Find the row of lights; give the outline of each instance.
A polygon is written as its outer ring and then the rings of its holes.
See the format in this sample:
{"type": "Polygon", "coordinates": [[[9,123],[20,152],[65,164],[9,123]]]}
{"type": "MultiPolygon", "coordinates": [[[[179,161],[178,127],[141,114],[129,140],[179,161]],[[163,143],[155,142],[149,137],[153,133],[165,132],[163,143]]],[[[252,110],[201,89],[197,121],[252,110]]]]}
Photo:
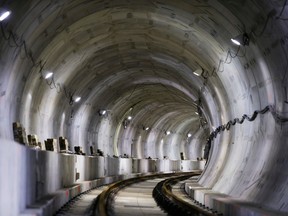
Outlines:
{"type": "MultiPolygon", "coordinates": [[[[231,41],[235,44],[239,46],[242,45],[242,46],[249,45],[249,41],[250,41],[249,37],[247,33],[242,33],[244,34],[241,34],[231,39],[231,41]]],[[[4,20],[10,16],[11,12],[12,11],[6,10],[2,8],[1,10],[0,8],[0,22],[4,20]]],[[[196,73],[195,74],[195,75],[200,76],[200,74],[196,73]]]]}
{"type": "MultiPolygon", "coordinates": [[[[4,21],[6,19],[11,15],[11,11],[3,9],[4,8],[0,8],[0,22],[4,21]]],[[[49,80],[50,78],[53,82],[53,74],[54,76],[53,72],[49,72],[51,71],[47,72],[45,76],[44,75],[44,79],[49,80]]],[[[71,101],[73,105],[73,102],[77,102],[76,103],[80,101],[81,99],[81,97],[76,97],[75,99],[73,98],[70,99],[70,103],[71,101]]]]}
{"type": "MultiPolygon", "coordinates": [[[[239,46],[241,45],[244,46],[249,45],[249,41],[250,41],[249,37],[247,33],[243,33],[231,39],[231,41],[235,44],[239,46]]],[[[11,12],[11,11],[3,9],[0,9],[0,22],[6,19],[10,16],[11,12]]],[[[204,73],[204,70],[199,69],[193,72],[193,74],[197,76],[202,76],[200,75],[204,73]]],[[[45,77],[43,78],[48,79],[53,77],[53,72],[48,72],[45,76],[45,77]]],[[[81,97],[78,97],[73,101],[78,102],[81,100],[81,97]]],[[[105,115],[106,111],[104,109],[105,113],[103,114],[100,115],[105,115]]]]}
{"type": "MultiPolygon", "coordinates": [[[[238,46],[247,46],[249,45],[250,39],[247,33],[245,32],[233,38],[231,38],[232,43],[233,43],[238,46]]],[[[209,78],[209,72],[208,75],[202,67],[201,69],[197,69],[197,70],[193,72],[193,74],[199,77],[203,77],[204,79],[203,88],[206,84],[208,76],[209,78]]],[[[200,104],[196,106],[199,109],[198,112],[196,110],[195,114],[199,116],[200,124],[201,128],[204,124],[208,123],[207,122],[204,117],[204,122],[203,119],[202,113],[200,109],[200,104]]],[[[232,57],[230,52],[230,54],[228,53],[231,51],[228,51],[227,56],[230,55],[232,59],[233,58],[237,56],[238,52],[240,49],[240,47],[239,47],[237,53],[232,57]]],[[[219,65],[224,61],[220,60],[219,65]]],[[[192,136],[189,133],[188,138],[192,136]]],[[[202,86],[200,90],[201,92],[202,90],[202,86]]],[[[213,76],[215,69],[212,74],[213,76]]],[[[224,64],[226,62],[225,60],[224,64]]],[[[199,97],[200,99],[200,96],[199,97]]]]}
{"type": "MultiPolygon", "coordinates": [[[[11,11],[3,9],[4,8],[0,8],[0,22],[4,21],[6,19],[11,15],[11,11]]],[[[47,72],[45,76],[44,75],[44,79],[49,80],[47,79],[51,79],[53,82],[53,72],[47,72]]],[[[72,103],[75,102],[79,102],[81,99],[81,97],[77,97],[74,99],[75,98],[70,98],[70,99],[72,103]]]]}
{"type": "MultiPolygon", "coordinates": [[[[250,42],[249,36],[246,34],[248,33],[244,33],[239,35],[234,38],[231,39],[231,41],[235,44],[239,46],[242,45],[242,46],[249,45],[249,40],[250,42]]],[[[12,11],[4,10],[2,9],[0,13],[0,22],[4,20],[10,16],[11,12],[12,11]]],[[[192,73],[197,76],[202,76],[200,75],[204,73],[203,68],[202,70],[197,70],[192,73]],[[200,72],[201,71],[201,74],[200,72]]],[[[53,78],[53,72],[48,72],[45,76],[44,78],[47,79],[53,78]]],[[[105,115],[106,114],[106,110],[102,110],[99,114],[101,115],[105,115]]],[[[81,100],[81,97],[76,97],[75,101],[74,99],[73,101],[78,102],[81,100]]],[[[130,116],[128,116],[127,120],[131,120],[133,118],[130,116]]],[[[149,127],[146,127],[145,130],[149,130],[149,127]]],[[[195,113],[196,115],[200,115],[196,112],[195,113]]],[[[168,135],[170,134],[170,131],[166,131],[169,132],[168,135]]]]}
{"type": "MultiPolygon", "coordinates": [[[[169,131],[170,130],[166,131],[165,132],[166,135],[170,135],[172,133],[169,131]]],[[[193,134],[189,133],[187,135],[188,138],[192,137],[192,135],[193,134]]]]}
{"type": "MultiPolygon", "coordinates": [[[[241,45],[244,46],[249,45],[249,40],[250,42],[249,36],[246,34],[248,33],[243,33],[230,40],[235,44],[239,46],[241,45]]],[[[10,16],[11,12],[12,11],[1,9],[0,12],[0,22],[6,19],[10,16]]],[[[53,72],[48,72],[45,76],[44,78],[47,80],[48,79],[53,79],[53,72]]],[[[194,75],[199,76],[204,72],[203,69],[201,70],[199,70],[193,71],[194,75]],[[200,75],[200,71],[201,71],[201,73],[200,75]]],[[[102,116],[106,114],[108,112],[105,110],[101,110],[100,112],[99,110],[99,115],[102,116]]],[[[71,99],[75,102],[79,102],[81,99],[81,97],[76,97],[75,100],[71,99]]],[[[132,116],[128,116],[126,120],[130,121],[132,120],[132,116]]],[[[144,127],[142,128],[147,131],[151,128],[147,127],[144,127]]],[[[166,130],[165,134],[168,135],[172,132],[166,130]]],[[[189,132],[187,136],[190,137],[192,136],[189,132]]],[[[200,115],[196,112],[195,113],[196,115],[200,115]]]]}
{"type": "MultiPolygon", "coordinates": [[[[125,124],[125,122],[128,122],[126,121],[130,122],[132,120],[132,116],[128,116],[124,121],[124,127],[126,129],[128,125],[125,124]]],[[[143,130],[148,131],[151,129],[148,127],[143,126],[143,130]]],[[[170,135],[172,133],[168,130],[166,131],[165,132],[166,135],[170,135]]],[[[189,138],[193,135],[190,133],[188,133],[187,136],[189,138]]]]}
{"type": "MultiPolygon", "coordinates": [[[[124,119],[123,124],[125,129],[127,128],[128,124],[132,119],[132,116],[130,115],[128,116],[126,116],[128,117],[124,119]]],[[[99,116],[105,116],[107,114],[107,110],[103,109],[98,111],[99,116]]],[[[148,131],[150,130],[150,127],[147,127],[143,126],[143,130],[148,131]]],[[[170,135],[172,133],[169,131],[170,130],[166,131],[165,132],[166,135],[170,135]]],[[[187,136],[189,138],[193,135],[190,133],[188,133],[187,136]]]]}

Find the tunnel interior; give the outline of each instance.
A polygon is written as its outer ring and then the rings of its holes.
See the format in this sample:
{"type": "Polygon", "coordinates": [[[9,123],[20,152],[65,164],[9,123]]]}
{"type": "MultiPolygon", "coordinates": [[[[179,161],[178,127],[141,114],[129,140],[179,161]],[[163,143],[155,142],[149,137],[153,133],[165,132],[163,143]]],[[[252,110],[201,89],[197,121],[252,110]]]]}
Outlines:
{"type": "Polygon", "coordinates": [[[21,122],[28,134],[36,134],[42,144],[45,139],[63,136],[69,140],[70,149],[80,145],[87,154],[91,146],[104,152],[105,156],[161,159],[180,160],[182,154],[185,159],[194,160],[202,158],[207,141],[211,146],[207,162],[198,184],[224,194],[259,205],[263,208],[284,212],[288,211],[287,188],[288,180],[287,176],[288,128],[286,123],[288,118],[287,77],[288,60],[287,53],[287,27],[288,11],[285,0],[261,1],[200,0],[190,1],[156,0],[146,1],[142,0],[132,1],[128,0],[98,1],[73,0],[45,1],[28,0],[24,2],[9,0],[1,2],[1,8],[8,8],[13,13],[1,22],[0,95],[0,135],[2,142],[13,140],[12,122],[21,122]],[[251,117],[254,112],[263,110],[266,106],[270,110],[258,114],[255,120],[236,124],[214,135],[218,127],[244,115],[251,117]],[[232,43],[230,39],[245,33],[249,41],[239,46],[232,43]],[[49,78],[45,78],[49,72],[54,74],[49,78]]]}

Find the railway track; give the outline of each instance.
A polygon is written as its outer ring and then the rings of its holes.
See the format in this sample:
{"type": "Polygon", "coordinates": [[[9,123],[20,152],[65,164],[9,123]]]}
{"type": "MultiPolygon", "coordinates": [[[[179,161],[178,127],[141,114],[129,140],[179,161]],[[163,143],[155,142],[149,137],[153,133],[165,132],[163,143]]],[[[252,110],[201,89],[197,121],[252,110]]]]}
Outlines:
{"type": "Polygon", "coordinates": [[[223,215],[216,212],[211,209],[204,207],[206,206],[199,205],[199,203],[192,199],[185,193],[181,183],[180,182],[185,180],[191,177],[191,175],[184,175],[177,177],[172,177],[159,182],[153,190],[153,196],[159,206],[160,206],[171,215],[192,216],[219,216],[223,215]],[[172,193],[172,188],[174,189],[172,193]]]}
{"type": "Polygon", "coordinates": [[[218,214],[197,204],[184,193],[181,182],[191,177],[199,175],[199,172],[193,172],[189,173],[178,173],[158,174],[136,177],[120,181],[88,191],[74,198],[60,209],[55,215],[60,216],[68,215],[73,216],[87,215],[88,216],[118,216],[135,215],[139,216],[144,215],[171,215],[203,215],[214,216],[218,214]]]}

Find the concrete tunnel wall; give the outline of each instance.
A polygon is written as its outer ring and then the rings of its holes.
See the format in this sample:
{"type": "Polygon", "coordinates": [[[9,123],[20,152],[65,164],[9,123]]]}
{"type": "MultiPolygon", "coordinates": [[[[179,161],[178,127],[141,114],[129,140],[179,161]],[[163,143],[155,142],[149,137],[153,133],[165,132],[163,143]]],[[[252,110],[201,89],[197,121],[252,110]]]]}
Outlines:
{"type": "MultiPolygon", "coordinates": [[[[204,165],[204,161],[200,162],[195,160],[165,160],[126,158],[119,158],[96,156],[89,156],[55,153],[57,152],[35,150],[11,141],[1,139],[1,146],[6,149],[5,154],[0,157],[1,172],[0,185],[0,215],[42,215],[30,210],[43,207],[47,198],[55,196],[63,191],[66,191],[64,197],[66,200],[55,204],[60,207],[68,201],[82,191],[73,192],[70,188],[80,184],[79,190],[82,190],[81,182],[87,182],[91,189],[92,180],[98,179],[104,183],[109,184],[109,177],[122,176],[132,176],[141,173],[189,171],[203,169],[204,165]]],[[[58,209],[54,207],[49,207],[53,209],[50,214],[47,214],[47,210],[44,209],[45,215],[51,215],[58,209]]]]}
{"type": "Polygon", "coordinates": [[[171,159],[179,159],[182,148],[187,158],[196,157],[190,151],[198,152],[209,133],[198,141],[194,139],[195,150],[181,146],[189,130],[193,135],[200,129],[200,116],[211,132],[220,125],[225,124],[232,119],[271,106],[270,112],[258,116],[255,121],[243,123],[223,132],[214,139],[208,163],[199,181],[201,185],[237,198],[259,204],[264,208],[288,212],[287,193],[287,124],[280,121],[287,118],[287,16],[286,1],[234,1],[218,0],[188,2],[184,1],[138,1],[133,3],[126,1],[35,1],[31,0],[24,3],[10,1],[6,2],[13,12],[12,16],[1,24],[6,35],[11,31],[18,36],[16,40],[17,44],[24,41],[35,62],[42,61],[43,70],[25,54],[24,47],[18,48],[13,47],[13,38],[8,41],[2,36],[0,43],[1,54],[0,75],[0,138],[12,140],[12,122],[19,121],[24,125],[28,134],[37,134],[41,142],[46,138],[64,136],[68,138],[72,147],[80,144],[86,153],[91,145],[104,151],[105,155],[133,154],[139,158],[167,156],[171,159]],[[230,38],[246,31],[250,37],[250,45],[239,48],[232,44],[230,38]],[[47,71],[53,71],[56,88],[50,89],[43,77],[47,71]],[[70,105],[65,91],[81,97],[81,102],[70,105]],[[127,129],[123,128],[122,122],[130,113],[133,117],[127,129]],[[108,116],[104,119],[98,115],[98,109],[108,109],[108,116]],[[202,68],[205,73],[198,77],[192,73],[202,68]],[[195,114],[199,106],[203,112],[203,117],[195,114]],[[143,126],[152,128],[143,135],[143,126]],[[173,133],[165,137],[164,132],[169,130],[173,133]]]}

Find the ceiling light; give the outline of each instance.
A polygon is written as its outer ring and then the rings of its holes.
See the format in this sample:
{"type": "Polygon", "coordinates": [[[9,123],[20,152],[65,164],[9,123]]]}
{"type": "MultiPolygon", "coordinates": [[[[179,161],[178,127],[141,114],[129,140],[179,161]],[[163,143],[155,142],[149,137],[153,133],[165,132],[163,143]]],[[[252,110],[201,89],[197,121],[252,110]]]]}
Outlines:
{"type": "Polygon", "coordinates": [[[6,11],[1,11],[0,16],[0,21],[2,21],[6,19],[11,13],[11,11],[4,10],[6,11]]]}
{"type": "Polygon", "coordinates": [[[105,110],[100,110],[99,113],[101,116],[106,114],[108,112],[105,110]]]}
{"type": "Polygon", "coordinates": [[[130,120],[132,119],[132,116],[128,116],[127,119],[130,120]]]}
{"type": "Polygon", "coordinates": [[[194,113],[197,115],[199,115],[199,113],[197,112],[194,113]]]}
{"type": "Polygon", "coordinates": [[[77,97],[75,100],[75,102],[79,102],[81,99],[81,97],[77,97]]]}
{"type": "Polygon", "coordinates": [[[192,73],[197,76],[201,76],[202,70],[201,69],[198,69],[192,73]]]}
{"type": "Polygon", "coordinates": [[[146,127],[145,130],[147,131],[151,128],[148,127],[146,127]]]}
{"type": "Polygon", "coordinates": [[[190,133],[188,133],[187,136],[189,138],[193,135],[190,133]]]}
{"type": "Polygon", "coordinates": [[[244,34],[241,34],[231,39],[232,42],[237,45],[240,46],[240,45],[244,46],[248,45],[247,46],[249,45],[249,41],[250,41],[249,37],[247,33],[242,33],[244,34]]]}
{"type": "Polygon", "coordinates": [[[165,134],[168,135],[172,132],[169,131],[166,131],[165,134]]]}
{"type": "Polygon", "coordinates": [[[52,77],[53,76],[53,72],[48,72],[45,77],[45,79],[48,79],[52,77]]]}
{"type": "Polygon", "coordinates": [[[238,41],[232,38],[231,41],[235,44],[239,46],[242,44],[238,41]]]}

